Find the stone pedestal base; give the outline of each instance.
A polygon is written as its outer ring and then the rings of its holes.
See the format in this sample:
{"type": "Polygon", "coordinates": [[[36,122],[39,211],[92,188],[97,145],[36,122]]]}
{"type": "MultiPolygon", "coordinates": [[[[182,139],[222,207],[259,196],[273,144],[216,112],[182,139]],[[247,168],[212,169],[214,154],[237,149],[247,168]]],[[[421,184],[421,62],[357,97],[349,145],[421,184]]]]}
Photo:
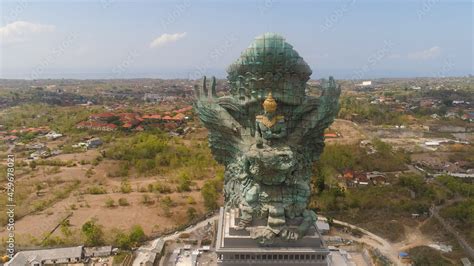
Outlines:
{"type": "Polygon", "coordinates": [[[221,207],[220,211],[217,237],[216,244],[216,251],[218,259],[218,265],[227,266],[254,265],[282,265],[319,266],[328,265],[328,256],[329,252],[316,228],[312,229],[306,236],[299,240],[295,241],[287,241],[277,240],[269,246],[262,246],[255,240],[250,237],[250,233],[246,230],[237,228],[238,218],[238,210],[225,210],[221,207]]]}

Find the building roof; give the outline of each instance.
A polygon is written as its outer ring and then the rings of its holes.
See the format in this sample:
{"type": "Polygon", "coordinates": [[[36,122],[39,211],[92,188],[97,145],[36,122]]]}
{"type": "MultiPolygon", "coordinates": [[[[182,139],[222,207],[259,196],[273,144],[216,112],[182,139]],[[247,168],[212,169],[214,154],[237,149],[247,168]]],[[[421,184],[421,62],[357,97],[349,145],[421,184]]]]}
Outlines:
{"type": "Polygon", "coordinates": [[[141,117],[144,119],[161,119],[161,115],[157,114],[153,114],[151,115],[145,115],[141,117]]]}
{"type": "Polygon", "coordinates": [[[133,266],[138,266],[145,265],[148,263],[149,263],[153,264],[156,258],[156,253],[152,252],[139,252],[137,255],[137,256],[133,262],[133,266]]]}
{"type": "Polygon", "coordinates": [[[329,224],[325,221],[321,220],[317,220],[316,222],[316,226],[318,229],[319,230],[329,231],[330,229],[330,228],[329,224]]]}
{"type": "Polygon", "coordinates": [[[175,120],[181,120],[185,119],[186,116],[182,113],[180,113],[176,114],[173,118],[175,120]]]}
{"type": "Polygon", "coordinates": [[[71,247],[50,249],[38,250],[21,251],[16,254],[10,261],[5,264],[6,266],[27,265],[31,263],[32,261],[36,261],[40,262],[46,260],[58,260],[70,258],[82,258],[83,250],[83,246],[79,246],[75,247],[71,247]]]}
{"type": "Polygon", "coordinates": [[[101,247],[88,247],[84,248],[84,254],[86,257],[99,256],[97,257],[106,256],[110,256],[112,253],[112,246],[103,246],[101,247]]]}

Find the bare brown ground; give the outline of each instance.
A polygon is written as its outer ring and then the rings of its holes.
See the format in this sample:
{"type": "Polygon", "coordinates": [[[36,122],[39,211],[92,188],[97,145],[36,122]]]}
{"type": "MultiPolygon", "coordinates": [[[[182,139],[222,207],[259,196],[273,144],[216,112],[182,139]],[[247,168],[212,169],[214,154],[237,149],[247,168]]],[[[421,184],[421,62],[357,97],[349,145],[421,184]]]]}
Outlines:
{"type": "Polygon", "coordinates": [[[335,144],[333,143],[342,144],[358,144],[362,140],[367,138],[360,126],[353,122],[348,120],[339,119],[335,119],[334,123],[331,125],[330,129],[340,133],[343,137],[335,138],[328,138],[324,141],[328,144],[335,144]]]}
{"type": "MultiPolygon", "coordinates": [[[[172,172],[171,175],[143,177],[138,178],[132,173],[129,178],[133,192],[127,194],[120,192],[121,178],[108,177],[108,173],[115,171],[120,162],[105,160],[95,167],[90,164],[82,165],[77,162],[84,160],[90,161],[100,153],[96,150],[91,150],[83,153],[71,154],[65,154],[51,158],[64,161],[71,160],[76,161],[76,166],[70,167],[60,167],[60,172],[52,174],[46,173],[52,166],[37,166],[37,170],[19,177],[17,185],[24,191],[23,205],[16,208],[28,209],[37,202],[55,197],[57,193],[77,180],[81,182],[78,189],[73,190],[65,199],[58,198],[43,210],[29,214],[16,220],[17,247],[32,245],[31,238],[41,240],[46,234],[54,229],[65,216],[72,212],[70,219],[71,231],[75,232],[74,239],[80,239],[78,234],[82,225],[92,218],[97,219],[98,224],[102,225],[107,236],[111,230],[116,228],[126,230],[136,224],[141,225],[147,235],[156,235],[161,232],[169,230],[187,222],[187,209],[191,207],[195,208],[198,214],[204,214],[205,210],[200,190],[205,180],[196,180],[191,192],[163,194],[152,192],[138,192],[154,182],[163,182],[174,189],[176,185],[173,181],[172,172]],[[94,185],[99,185],[106,188],[107,194],[96,195],[86,194],[87,188],[94,185]],[[165,214],[161,201],[166,196],[170,197],[174,203],[170,210],[171,216],[165,214]],[[46,187],[42,189],[43,195],[37,196],[36,191],[36,184],[42,184],[46,187]],[[118,198],[125,198],[130,206],[118,206],[118,198]],[[106,207],[106,200],[112,198],[115,202],[115,207],[106,207]],[[142,204],[145,193],[152,200],[151,204],[142,204]],[[90,177],[86,177],[86,171],[93,167],[94,174],[90,177]],[[192,197],[196,203],[188,204],[188,196],[192,197]]],[[[7,233],[3,225],[0,229],[0,239],[5,238],[7,233]]],[[[54,235],[63,237],[61,230],[56,230],[54,235]]]]}

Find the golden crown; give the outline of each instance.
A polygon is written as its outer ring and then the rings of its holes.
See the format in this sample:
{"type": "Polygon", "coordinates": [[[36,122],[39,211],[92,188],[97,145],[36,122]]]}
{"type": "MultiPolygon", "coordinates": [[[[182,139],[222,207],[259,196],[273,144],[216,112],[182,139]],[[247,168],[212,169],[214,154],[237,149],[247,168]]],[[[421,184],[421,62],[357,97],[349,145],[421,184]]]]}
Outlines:
{"type": "Polygon", "coordinates": [[[265,111],[268,112],[275,112],[277,108],[277,104],[275,99],[272,97],[272,93],[270,92],[265,100],[262,105],[265,111]]]}

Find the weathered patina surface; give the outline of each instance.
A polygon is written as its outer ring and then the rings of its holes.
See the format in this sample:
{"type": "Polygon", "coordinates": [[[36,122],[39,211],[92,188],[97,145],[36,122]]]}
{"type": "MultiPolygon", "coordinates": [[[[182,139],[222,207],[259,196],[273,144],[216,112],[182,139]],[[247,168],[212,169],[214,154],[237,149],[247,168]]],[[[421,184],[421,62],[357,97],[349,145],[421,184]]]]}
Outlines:
{"type": "Polygon", "coordinates": [[[306,84],[312,72],[308,65],[285,39],[279,35],[267,33],[257,38],[228,69],[228,79],[231,89],[229,96],[217,97],[214,77],[208,90],[205,76],[201,87],[195,85],[196,93],[195,108],[201,120],[209,130],[209,144],[216,160],[225,165],[225,207],[239,208],[241,217],[239,226],[244,230],[249,230],[251,235],[262,243],[270,243],[276,238],[295,240],[304,236],[310,226],[314,225],[316,214],[307,208],[309,198],[313,162],[318,159],[324,147],[324,130],[331,124],[339,109],[338,100],[340,93],[340,88],[331,76],[328,80],[322,80],[322,95],[318,98],[306,95],[306,84]],[[254,226],[254,221],[263,219],[267,222],[265,227],[254,226]]]}

